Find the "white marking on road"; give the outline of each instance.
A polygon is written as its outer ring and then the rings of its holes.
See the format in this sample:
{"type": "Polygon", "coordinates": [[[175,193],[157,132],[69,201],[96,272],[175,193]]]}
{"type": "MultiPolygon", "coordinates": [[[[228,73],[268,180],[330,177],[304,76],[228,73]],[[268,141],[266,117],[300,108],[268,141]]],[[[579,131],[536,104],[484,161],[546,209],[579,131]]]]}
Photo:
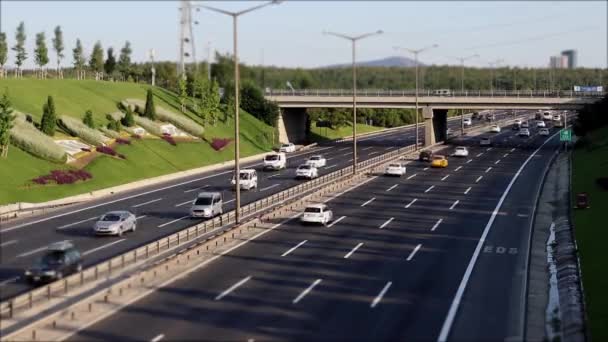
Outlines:
{"type": "Polygon", "coordinates": [[[370,203],[376,199],[374,196],[373,198],[372,198],[361,205],[361,207],[365,207],[366,205],[370,203]]]}
{"type": "Polygon", "coordinates": [[[262,188],[258,191],[265,191],[275,187],[280,186],[280,183],[276,183],[278,184],[274,184],[270,186],[263,188],[262,188]]]}
{"type": "Polygon", "coordinates": [[[341,151],[346,150],[352,148],[350,147],[344,147],[346,148],[342,148],[337,151],[341,151]]]}
{"type": "Polygon", "coordinates": [[[348,162],[352,162],[354,160],[352,158],[347,161],[348,162]]]}
{"type": "Polygon", "coordinates": [[[26,257],[30,255],[34,254],[47,250],[47,246],[46,246],[26,252],[21,254],[17,255],[17,258],[22,257],[26,257]]]}
{"type": "Polygon", "coordinates": [[[488,147],[486,151],[488,151],[492,150],[492,147],[489,147],[489,149],[488,147]]]}
{"type": "Polygon", "coordinates": [[[407,259],[405,260],[410,261],[412,260],[414,256],[418,251],[421,247],[421,244],[418,244],[415,248],[410,254],[407,258],[407,259]]]}
{"type": "Polygon", "coordinates": [[[162,198],[157,198],[159,199],[156,199],[146,202],[134,205],[131,207],[135,208],[146,205],[152,203],[162,200],[162,198]]]}
{"type": "Polygon", "coordinates": [[[298,248],[307,242],[309,240],[304,240],[297,245],[293,247],[281,255],[281,257],[284,257],[288,255],[296,249],[298,248]]]}
{"type": "Polygon", "coordinates": [[[485,153],[482,152],[478,154],[477,153],[476,157],[479,157],[485,153]]]}
{"type": "Polygon", "coordinates": [[[443,181],[449,177],[450,175],[449,174],[445,176],[440,180],[443,181]]]}
{"type": "Polygon", "coordinates": [[[431,231],[435,231],[436,228],[442,223],[443,219],[439,219],[432,228],[431,231]]]}
{"type": "Polygon", "coordinates": [[[372,148],[374,147],[365,147],[367,148],[363,148],[362,151],[364,151],[372,148]]]}
{"type": "Polygon", "coordinates": [[[399,184],[396,184],[392,186],[385,191],[390,191],[397,187],[399,184]]]}
{"type": "Polygon", "coordinates": [[[216,301],[221,299],[251,279],[251,276],[249,276],[241,280],[223,292],[216,297],[215,298],[216,301]]]}
{"type": "Polygon", "coordinates": [[[434,185],[430,186],[427,190],[426,188],[425,193],[427,193],[433,189],[434,187],[434,185]]]}
{"type": "MultiPolygon", "coordinates": [[[[326,169],[328,169],[333,168],[339,165],[337,164],[333,164],[335,165],[327,166],[326,169]]],[[[351,160],[352,162],[352,159],[351,160]]]]}
{"type": "Polygon", "coordinates": [[[96,216],[87,219],[72,223],[61,226],[56,229],[59,230],[60,230],[74,226],[82,223],[97,219],[100,216],[96,216]]]}
{"type": "Polygon", "coordinates": [[[112,246],[121,242],[125,241],[127,239],[122,239],[115,241],[87,251],[83,252],[82,255],[84,256],[88,255],[105,248],[112,246]]]}
{"type": "Polygon", "coordinates": [[[233,198],[235,199],[229,200],[224,202],[224,204],[227,204],[235,201],[237,199],[233,198]]]}
{"type": "Polygon", "coordinates": [[[371,155],[379,153],[378,151],[375,151],[368,154],[370,157],[371,155]]]}
{"type": "Polygon", "coordinates": [[[407,180],[414,178],[417,174],[416,173],[412,175],[406,178],[409,179],[407,180]]]}
{"type": "Polygon", "coordinates": [[[345,218],[347,217],[345,216],[341,216],[341,217],[337,219],[327,226],[327,227],[331,227],[333,226],[345,218]]]}
{"type": "Polygon", "coordinates": [[[503,156],[503,158],[506,158],[509,154],[510,153],[505,153],[503,156]]]}
{"type": "Polygon", "coordinates": [[[468,188],[464,193],[464,194],[468,194],[468,192],[473,188],[469,187],[468,188]]]}
{"type": "Polygon", "coordinates": [[[467,164],[473,161],[471,160],[473,159],[468,159],[470,160],[467,160],[466,164],[467,162],[467,164]]]}
{"type": "Polygon", "coordinates": [[[496,164],[500,163],[501,160],[500,159],[498,160],[493,164],[498,165],[496,164]]]}
{"type": "Polygon", "coordinates": [[[389,281],[384,287],[378,295],[373,301],[370,306],[370,308],[374,308],[381,300],[388,290],[392,284],[393,283],[389,281]]]}
{"type": "Polygon", "coordinates": [[[204,185],[204,186],[192,189],[186,190],[185,189],[184,193],[187,193],[195,191],[208,187],[210,185],[204,185]]]}
{"type": "Polygon", "coordinates": [[[137,220],[147,217],[147,215],[139,215],[141,216],[137,216],[136,219],[137,220]]]}
{"type": "Polygon", "coordinates": [[[164,338],[164,334],[159,334],[159,335],[155,337],[151,340],[149,341],[152,342],[157,342],[163,339],[164,338]]]}
{"type": "Polygon", "coordinates": [[[10,240],[2,243],[0,243],[0,247],[3,247],[8,246],[14,244],[15,244],[19,241],[17,240],[10,240]]]}
{"type": "Polygon", "coordinates": [[[492,168],[493,167],[488,167],[485,171],[485,173],[488,173],[492,168]]]}
{"type": "Polygon", "coordinates": [[[267,177],[269,179],[280,175],[282,174],[278,173],[267,177]]]}
{"type": "Polygon", "coordinates": [[[179,207],[184,205],[193,203],[193,200],[188,200],[188,201],[181,203],[175,205],[175,207],[179,207]]]}
{"type": "Polygon", "coordinates": [[[410,203],[405,206],[405,208],[408,208],[417,201],[417,199],[413,199],[410,203]]]}
{"type": "Polygon", "coordinates": [[[457,171],[461,169],[463,167],[461,166],[458,167],[454,170],[457,171]]]}
{"type": "Polygon", "coordinates": [[[509,151],[512,152],[516,151],[515,150],[515,148],[513,148],[509,151]]]}
{"type": "Polygon", "coordinates": [[[360,243],[356,246],[349,252],[344,256],[344,259],[348,259],[353,253],[363,245],[363,243],[360,243]]]}
{"type": "Polygon", "coordinates": [[[294,304],[296,304],[303,298],[315,287],[323,280],[321,279],[316,279],[313,283],[296,297],[292,302],[294,304]]]}
{"type": "Polygon", "coordinates": [[[335,159],[334,157],[330,158],[326,158],[326,161],[329,161],[335,159]]]}
{"type": "Polygon", "coordinates": [[[423,169],[425,171],[429,169],[429,167],[427,167],[423,169]]]}
{"type": "Polygon", "coordinates": [[[484,176],[480,176],[476,179],[475,183],[478,183],[483,177],[484,176]]]}
{"type": "Polygon", "coordinates": [[[456,200],[449,209],[451,210],[455,208],[454,207],[459,203],[459,200],[456,200]]]}
{"type": "Polygon", "coordinates": [[[379,229],[383,229],[385,227],[391,222],[394,220],[394,217],[392,217],[389,219],[380,226],[379,229]]]}
{"type": "Polygon", "coordinates": [[[19,275],[5,280],[1,282],[0,283],[0,287],[4,286],[8,284],[16,281],[20,279],[19,275]]]}
{"type": "Polygon", "coordinates": [[[158,228],[162,228],[163,227],[179,221],[189,217],[191,216],[187,215],[182,217],[181,217],[177,219],[173,220],[163,224],[159,225],[158,228]]]}
{"type": "Polygon", "coordinates": [[[384,149],[386,151],[391,149],[394,147],[388,147],[384,149]]]}

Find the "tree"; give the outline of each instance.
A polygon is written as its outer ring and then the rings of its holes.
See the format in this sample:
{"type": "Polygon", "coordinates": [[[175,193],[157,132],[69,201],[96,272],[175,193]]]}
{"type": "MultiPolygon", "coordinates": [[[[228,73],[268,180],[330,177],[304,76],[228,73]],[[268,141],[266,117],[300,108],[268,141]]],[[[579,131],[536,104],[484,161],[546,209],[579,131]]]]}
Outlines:
{"type": "Polygon", "coordinates": [[[8,90],[5,90],[5,92],[0,100],[0,157],[4,158],[8,158],[8,152],[10,140],[10,131],[13,127],[16,116],[12,114],[13,110],[11,106],[10,100],[8,96],[8,90]]]}
{"type": "Polygon", "coordinates": [[[45,32],[41,32],[36,34],[36,47],[34,51],[35,57],[35,61],[39,68],[38,77],[43,79],[46,78],[46,71],[44,67],[48,64],[49,60],[48,53],[48,49],[46,45],[45,38],[45,32]]]}
{"type": "Polygon", "coordinates": [[[26,36],[24,22],[20,22],[20,23],[17,29],[15,37],[16,41],[16,45],[12,49],[16,55],[16,63],[17,67],[14,75],[18,78],[22,77],[22,72],[21,68],[24,62],[27,58],[27,53],[25,49],[25,44],[26,36]]]}
{"type": "Polygon", "coordinates": [[[79,80],[84,79],[86,75],[84,70],[85,64],[84,50],[81,42],[78,38],[76,42],[76,47],[72,50],[73,52],[74,68],[76,69],[77,73],[77,79],[79,80]]]}
{"type": "Polygon", "coordinates": [[[156,119],[156,115],[154,103],[152,90],[148,88],[147,93],[145,108],[143,115],[145,117],[151,120],[155,120],[156,119]]]}
{"type": "Polygon", "coordinates": [[[53,47],[55,51],[57,60],[57,78],[62,79],[63,77],[63,73],[60,65],[61,61],[64,57],[63,50],[64,52],[63,33],[60,26],[56,26],[54,30],[54,37],[52,40],[53,47]]]}
{"type": "Polygon", "coordinates": [[[121,49],[118,64],[118,69],[122,76],[123,80],[127,80],[128,77],[131,71],[131,55],[132,51],[131,46],[129,41],[126,41],[125,46],[121,49]]]}
{"type": "Polygon", "coordinates": [[[121,120],[122,125],[127,127],[131,127],[135,125],[135,123],[131,106],[127,106],[125,115],[121,120]]]}
{"type": "MultiPolygon", "coordinates": [[[[213,79],[210,83],[208,83],[206,95],[206,106],[207,112],[209,117],[212,118],[214,123],[216,118],[221,114],[221,110],[220,101],[221,101],[219,93],[219,87],[218,83],[213,79]]],[[[234,103],[232,103],[232,110],[234,113],[234,103]]]]}
{"type": "Polygon", "coordinates": [[[178,84],[179,88],[179,99],[181,107],[182,114],[185,110],[185,102],[187,98],[186,78],[182,76],[179,80],[178,84]]]}
{"type": "Polygon", "coordinates": [[[104,62],[103,49],[101,44],[98,40],[94,45],[89,62],[89,66],[95,73],[95,80],[99,80],[103,79],[104,62]]]}
{"type": "Polygon", "coordinates": [[[43,115],[41,121],[40,130],[44,133],[50,136],[54,136],[56,124],[56,115],[54,101],[52,96],[48,96],[47,101],[43,107],[43,115]]]}
{"type": "Polygon", "coordinates": [[[87,110],[83,119],[83,123],[89,127],[92,128],[96,127],[95,126],[93,118],[93,114],[91,110],[87,110]]]}
{"type": "Polygon", "coordinates": [[[104,69],[105,73],[109,76],[113,75],[116,69],[116,60],[114,55],[114,51],[112,47],[107,48],[107,57],[104,65],[104,69]]]}
{"type": "Polygon", "coordinates": [[[8,50],[6,38],[6,33],[2,32],[0,32],[0,78],[2,78],[6,77],[6,72],[4,68],[5,63],[7,62],[8,54],[8,50]]]}

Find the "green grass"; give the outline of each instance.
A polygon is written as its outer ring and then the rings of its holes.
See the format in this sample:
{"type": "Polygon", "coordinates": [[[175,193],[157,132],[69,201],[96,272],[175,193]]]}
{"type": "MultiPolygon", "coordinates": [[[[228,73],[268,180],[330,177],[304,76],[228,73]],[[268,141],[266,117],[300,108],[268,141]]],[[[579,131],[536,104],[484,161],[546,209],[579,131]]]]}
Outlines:
{"type": "MultiPolygon", "coordinates": [[[[313,139],[318,140],[330,140],[342,138],[352,136],[352,126],[341,127],[337,129],[333,129],[326,127],[316,127],[316,125],[315,122],[311,123],[311,131],[313,139]]],[[[379,127],[362,124],[357,124],[357,134],[360,134],[372,132],[384,129],[383,127],[379,127]]]]}
{"type": "Polygon", "coordinates": [[[587,192],[589,196],[590,209],[574,210],[575,234],[580,252],[583,282],[586,299],[586,306],[592,339],[598,341],[608,340],[608,291],[608,277],[604,274],[608,264],[608,259],[605,255],[606,245],[608,238],[608,227],[606,219],[606,210],[608,210],[608,191],[601,189],[596,183],[597,177],[608,177],[608,126],[594,132],[589,136],[591,144],[590,148],[580,148],[575,150],[573,160],[573,193],[587,192]]]}

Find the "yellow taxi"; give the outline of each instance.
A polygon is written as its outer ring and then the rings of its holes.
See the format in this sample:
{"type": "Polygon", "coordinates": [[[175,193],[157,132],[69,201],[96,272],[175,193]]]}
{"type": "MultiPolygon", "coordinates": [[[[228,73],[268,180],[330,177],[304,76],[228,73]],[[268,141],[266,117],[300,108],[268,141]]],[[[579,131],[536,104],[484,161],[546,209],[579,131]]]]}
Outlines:
{"type": "Polygon", "coordinates": [[[446,168],[448,165],[448,161],[445,156],[441,155],[434,155],[431,163],[431,167],[438,168],[446,168]]]}

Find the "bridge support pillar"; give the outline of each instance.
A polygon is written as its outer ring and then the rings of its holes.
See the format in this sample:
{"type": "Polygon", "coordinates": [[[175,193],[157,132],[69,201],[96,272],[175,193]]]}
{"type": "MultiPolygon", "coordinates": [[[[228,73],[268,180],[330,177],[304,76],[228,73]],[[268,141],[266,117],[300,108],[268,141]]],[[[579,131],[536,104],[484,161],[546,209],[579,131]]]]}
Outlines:
{"type": "Polygon", "coordinates": [[[429,146],[434,144],[440,141],[445,141],[447,137],[446,135],[447,125],[447,109],[434,109],[429,106],[425,106],[422,111],[425,125],[424,146],[429,146]]]}
{"type": "Polygon", "coordinates": [[[306,142],[307,113],[305,108],[284,108],[280,110],[277,124],[279,135],[279,143],[286,143],[290,142],[298,144],[306,142]]]}

